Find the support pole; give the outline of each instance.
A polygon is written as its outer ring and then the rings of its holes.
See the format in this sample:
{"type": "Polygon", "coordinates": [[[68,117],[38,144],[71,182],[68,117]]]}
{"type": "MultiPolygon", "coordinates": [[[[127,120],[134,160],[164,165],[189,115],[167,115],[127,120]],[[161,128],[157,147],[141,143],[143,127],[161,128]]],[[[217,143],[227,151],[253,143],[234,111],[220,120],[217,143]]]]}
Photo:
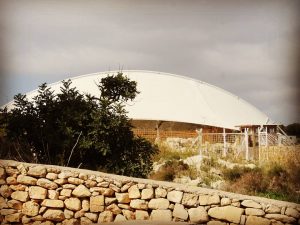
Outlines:
{"type": "Polygon", "coordinates": [[[223,128],[223,144],[224,142],[223,151],[223,157],[226,157],[227,153],[226,144],[226,130],[227,129],[223,128]]]}
{"type": "Polygon", "coordinates": [[[244,133],[245,137],[245,141],[246,153],[246,161],[249,161],[249,143],[248,139],[249,135],[248,137],[248,132],[249,128],[245,128],[244,133]]]}

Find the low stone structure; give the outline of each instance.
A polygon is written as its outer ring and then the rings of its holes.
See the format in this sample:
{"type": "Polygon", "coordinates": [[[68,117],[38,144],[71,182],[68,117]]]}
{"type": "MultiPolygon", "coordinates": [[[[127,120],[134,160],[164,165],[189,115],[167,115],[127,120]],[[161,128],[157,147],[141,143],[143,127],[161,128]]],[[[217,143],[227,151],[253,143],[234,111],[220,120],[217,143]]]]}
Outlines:
{"type": "Polygon", "coordinates": [[[14,161],[0,160],[0,224],[19,224],[46,225],[57,224],[62,225],[91,224],[132,220],[143,220],[188,222],[193,224],[224,225],[232,225],[236,224],[247,225],[265,225],[300,224],[300,205],[298,204],[251,196],[242,195],[209,189],[187,186],[179,184],[127,177],[86,170],[48,165],[41,165],[22,163],[14,161]]]}

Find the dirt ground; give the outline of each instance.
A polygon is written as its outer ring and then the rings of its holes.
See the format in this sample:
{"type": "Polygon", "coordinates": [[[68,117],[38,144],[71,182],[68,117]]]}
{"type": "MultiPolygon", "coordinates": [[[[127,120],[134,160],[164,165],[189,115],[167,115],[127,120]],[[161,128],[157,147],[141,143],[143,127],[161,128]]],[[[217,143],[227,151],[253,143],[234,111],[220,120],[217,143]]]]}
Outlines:
{"type": "Polygon", "coordinates": [[[148,220],[148,221],[135,220],[132,220],[123,222],[118,222],[104,223],[107,225],[189,225],[187,224],[191,225],[190,223],[180,222],[170,222],[156,221],[152,221],[148,220]]]}

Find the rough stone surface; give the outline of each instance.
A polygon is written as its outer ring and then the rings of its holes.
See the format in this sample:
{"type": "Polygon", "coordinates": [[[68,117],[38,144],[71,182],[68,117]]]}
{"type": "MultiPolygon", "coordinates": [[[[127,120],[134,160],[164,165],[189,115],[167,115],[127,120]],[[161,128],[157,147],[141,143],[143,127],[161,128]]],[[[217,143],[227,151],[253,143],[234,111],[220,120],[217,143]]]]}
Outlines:
{"type": "Polygon", "coordinates": [[[48,219],[46,220],[57,221],[63,221],[65,218],[64,214],[62,210],[54,209],[49,209],[43,214],[43,218],[48,219]]]}
{"type": "Polygon", "coordinates": [[[48,173],[46,176],[47,179],[52,180],[56,180],[58,177],[59,176],[55,173],[48,173]]]}
{"type": "Polygon", "coordinates": [[[22,213],[29,216],[34,216],[38,215],[39,211],[39,204],[33,201],[29,201],[29,202],[24,203],[22,209],[22,213]]]}
{"type": "Polygon", "coordinates": [[[113,220],[113,213],[109,211],[106,211],[102,212],[99,214],[98,223],[112,222],[113,220]]]}
{"type": "Polygon", "coordinates": [[[230,205],[231,203],[231,202],[230,198],[222,198],[220,203],[222,207],[223,206],[230,205]]]}
{"type": "Polygon", "coordinates": [[[29,197],[32,199],[45,199],[47,196],[47,189],[40,187],[36,186],[32,186],[30,187],[29,188],[29,197]]]}
{"type": "Polygon", "coordinates": [[[135,213],[132,211],[125,209],[123,209],[122,212],[123,216],[124,215],[127,220],[134,220],[135,218],[135,213]]]}
{"type": "Polygon", "coordinates": [[[194,223],[204,223],[208,221],[209,219],[207,212],[204,207],[200,206],[196,208],[190,208],[188,211],[189,217],[191,222],[194,223]]]}
{"type": "Polygon", "coordinates": [[[210,221],[206,224],[209,225],[227,225],[227,223],[219,221],[210,221]]]}
{"type": "Polygon", "coordinates": [[[296,219],[295,218],[280,214],[267,214],[266,213],[265,218],[272,219],[274,219],[280,221],[284,223],[295,223],[296,221],[296,219]]]}
{"type": "Polygon", "coordinates": [[[69,198],[64,201],[64,203],[67,209],[77,211],[81,209],[81,201],[77,198],[71,197],[73,198],[69,198]]]}
{"type": "Polygon", "coordinates": [[[40,177],[45,177],[47,173],[47,172],[46,168],[43,166],[33,166],[35,167],[30,167],[27,173],[29,176],[40,177]]]}
{"type": "Polygon", "coordinates": [[[141,209],[145,210],[148,209],[148,203],[144,200],[137,199],[133,199],[132,201],[131,199],[130,206],[132,208],[137,209],[141,209]]]}
{"type": "Polygon", "coordinates": [[[120,214],[118,214],[115,219],[114,222],[120,222],[128,220],[125,218],[126,217],[120,214]]]}
{"type": "Polygon", "coordinates": [[[222,220],[225,220],[229,222],[238,223],[240,222],[241,215],[242,215],[244,211],[243,209],[232,206],[226,206],[222,207],[218,207],[210,208],[208,212],[208,215],[214,218],[222,220]]]}
{"type": "Polygon", "coordinates": [[[74,212],[70,210],[66,209],[64,209],[64,214],[66,219],[69,219],[73,217],[74,216],[74,212]]]}
{"type": "Polygon", "coordinates": [[[141,199],[143,199],[148,200],[153,198],[154,196],[154,190],[151,188],[147,189],[143,189],[141,195],[141,199]]]}
{"type": "Polygon", "coordinates": [[[17,200],[12,199],[14,200],[10,200],[7,202],[7,206],[10,208],[20,210],[22,209],[22,205],[23,203],[17,200]]]}
{"type": "Polygon", "coordinates": [[[280,213],[281,211],[282,210],[278,207],[273,205],[268,205],[265,210],[266,213],[275,214],[276,213],[280,213]]]}
{"type": "Polygon", "coordinates": [[[261,209],[262,207],[260,204],[252,200],[245,200],[241,202],[241,205],[245,207],[252,208],[261,209]]]}
{"type": "Polygon", "coordinates": [[[121,203],[130,203],[130,201],[129,194],[127,193],[115,193],[115,195],[117,199],[118,202],[121,203]]]}
{"type": "Polygon", "coordinates": [[[58,185],[56,183],[45,178],[41,178],[37,180],[37,185],[47,189],[53,190],[58,188],[58,185]]]}
{"type": "Polygon", "coordinates": [[[12,193],[11,196],[12,199],[18,200],[22,202],[26,202],[29,198],[28,192],[22,191],[16,191],[12,193]]]}
{"type": "Polygon", "coordinates": [[[155,197],[158,198],[165,198],[167,195],[167,191],[165,189],[161,188],[156,188],[155,191],[155,197]]]}
{"type": "Polygon", "coordinates": [[[261,216],[265,215],[265,212],[263,210],[254,208],[246,208],[245,210],[245,214],[248,215],[257,216],[261,216]]]}
{"type": "Polygon", "coordinates": [[[136,199],[141,197],[141,195],[138,187],[136,186],[138,185],[135,185],[131,186],[128,190],[130,200],[131,199],[136,199]]]}
{"type": "Polygon", "coordinates": [[[179,218],[185,220],[187,220],[188,216],[188,214],[187,210],[185,210],[183,205],[176,203],[173,211],[173,217],[179,218]]]}
{"type": "Polygon", "coordinates": [[[60,195],[63,196],[70,197],[72,193],[72,190],[70,189],[63,189],[62,191],[61,189],[60,195]]]}
{"type": "Polygon", "coordinates": [[[105,208],[110,211],[115,215],[122,213],[122,211],[116,204],[112,204],[107,207],[105,208]]]}
{"type": "Polygon", "coordinates": [[[53,208],[64,208],[64,202],[61,200],[56,200],[46,199],[40,204],[43,206],[53,208]]]}
{"type": "Polygon", "coordinates": [[[149,219],[149,215],[147,211],[141,210],[136,210],[135,213],[135,219],[138,220],[147,220],[149,219]]]}
{"type": "Polygon", "coordinates": [[[172,219],[172,214],[170,210],[153,210],[151,213],[150,219],[156,221],[171,221],[172,219]]]}
{"type": "Polygon", "coordinates": [[[91,195],[91,194],[88,188],[87,189],[84,185],[80,185],[74,189],[72,193],[74,196],[79,197],[90,197],[91,195]]]}
{"type": "Polygon", "coordinates": [[[255,216],[248,216],[246,221],[246,225],[270,225],[271,223],[271,221],[267,219],[255,216]]]}
{"type": "Polygon", "coordinates": [[[182,198],[183,196],[183,192],[179,191],[170,191],[167,195],[167,199],[172,202],[177,203],[181,203],[182,198]]]}
{"type": "Polygon", "coordinates": [[[83,184],[84,182],[84,180],[78,178],[70,177],[68,179],[68,183],[76,185],[83,184]]]}
{"type": "Polygon", "coordinates": [[[98,214],[96,213],[86,213],[83,215],[93,222],[97,222],[98,216],[98,214]]]}
{"type": "Polygon", "coordinates": [[[84,199],[83,201],[82,199],[82,210],[85,211],[89,211],[90,207],[90,203],[89,200],[84,199]]]}
{"type": "Polygon", "coordinates": [[[90,199],[90,211],[93,212],[102,212],[104,209],[104,196],[100,195],[101,196],[91,196],[90,199]]]}
{"type": "Polygon", "coordinates": [[[17,182],[21,184],[30,185],[36,185],[37,181],[37,179],[29,176],[23,175],[19,175],[17,178],[17,182]]]}
{"type": "Polygon", "coordinates": [[[151,209],[168,209],[169,205],[170,205],[169,200],[168,200],[164,198],[158,198],[156,199],[151,199],[149,202],[148,207],[151,209]]]}
{"type": "Polygon", "coordinates": [[[48,190],[48,198],[51,199],[58,199],[59,195],[59,193],[57,191],[53,190],[48,190]]]}
{"type": "Polygon", "coordinates": [[[198,195],[189,193],[184,193],[183,196],[182,200],[182,204],[186,206],[193,207],[191,206],[196,206],[198,202],[198,195]]]}
{"type": "Polygon", "coordinates": [[[298,211],[296,209],[289,207],[288,207],[285,212],[285,215],[290,216],[295,218],[299,218],[299,214],[300,215],[298,211]]]}
{"type": "Polygon", "coordinates": [[[11,223],[16,223],[21,221],[22,215],[21,213],[13,213],[15,214],[6,215],[5,217],[5,221],[11,223]]]}
{"type": "Polygon", "coordinates": [[[220,198],[219,196],[215,194],[216,195],[209,196],[211,195],[200,195],[199,198],[199,204],[202,206],[208,205],[219,204],[220,202],[220,198]]]}

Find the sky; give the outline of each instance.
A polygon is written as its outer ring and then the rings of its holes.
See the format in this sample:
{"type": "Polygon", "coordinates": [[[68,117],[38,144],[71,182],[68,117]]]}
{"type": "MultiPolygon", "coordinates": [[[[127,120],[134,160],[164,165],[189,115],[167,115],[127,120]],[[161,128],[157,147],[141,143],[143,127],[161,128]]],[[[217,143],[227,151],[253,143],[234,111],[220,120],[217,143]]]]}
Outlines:
{"type": "Polygon", "coordinates": [[[218,0],[213,1],[205,0],[134,0],[62,1],[0,0],[0,105],[7,103],[18,93],[25,93],[37,88],[42,82],[50,83],[78,75],[111,70],[146,70],[166,72],[191,77],[220,87],[248,101],[278,123],[288,124],[300,121],[299,89],[300,53],[299,35],[300,31],[300,5],[298,0],[262,0],[258,1],[218,0]]]}

